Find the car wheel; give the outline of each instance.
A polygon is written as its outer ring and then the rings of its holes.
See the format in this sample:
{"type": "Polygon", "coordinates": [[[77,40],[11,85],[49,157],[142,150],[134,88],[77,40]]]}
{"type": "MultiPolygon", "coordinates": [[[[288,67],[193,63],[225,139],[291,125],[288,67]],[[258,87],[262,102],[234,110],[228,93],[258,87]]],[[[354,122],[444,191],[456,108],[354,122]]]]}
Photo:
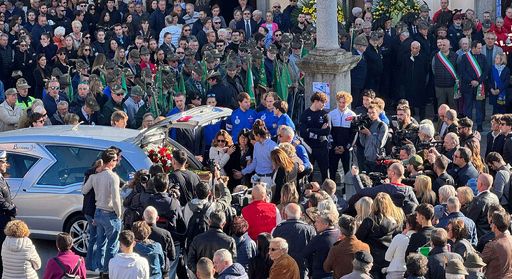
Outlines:
{"type": "Polygon", "coordinates": [[[82,215],[78,215],[71,218],[67,223],[66,227],[65,232],[68,232],[73,240],[72,250],[84,257],[87,253],[87,249],[89,240],[88,229],[88,222],[82,215]]]}

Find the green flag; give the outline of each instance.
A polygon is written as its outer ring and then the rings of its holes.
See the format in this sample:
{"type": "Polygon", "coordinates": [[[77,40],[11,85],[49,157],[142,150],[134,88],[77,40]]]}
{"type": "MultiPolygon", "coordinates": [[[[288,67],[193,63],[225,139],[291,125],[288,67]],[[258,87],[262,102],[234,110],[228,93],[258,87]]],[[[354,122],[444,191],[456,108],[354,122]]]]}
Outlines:
{"type": "Polygon", "coordinates": [[[126,82],[126,78],[124,72],[123,72],[121,76],[121,86],[125,92],[125,95],[128,94],[127,84],[126,82]]]}
{"type": "Polygon", "coordinates": [[[266,76],[264,61],[262,58],[259,71],[259,85],[266,87],[268,86],[268,84],[266,76]]]}
{"type": "Polygon", "coordinates": [[[100,72],[100,77],[99,77],[101,82],[104,88],[105,86],[106,88],[107,83],[106,85],[106,80],[105,76],[103,72],[100,72]]]}
{"type": "Polygon", "coordinates": [[[285,64],[277,61],[273,63],[275,63],[274,70],[274,87],[279,98],[282,100],[286,101],[288,97],[288,89],[291,84],[291,79],[289,71],[287,64],[285,64]]]}
{"type": "Polygon", "coordinates": [[[162,74],[162,71],[159,69],[156,74],[155,77],[155,83],[157,91],[156,97],[158,98],[157,101],[158,106],[161,110],[165,109],[166,104],[164,99],[163,96],[162,74]]]}
{"type": "Polygon", "coordinates": [[[255,101],[254,84],[254,79],[252,71],[252,62],[250,58],[249,59],[247,68],[246,80],[246,84],[245,89],[246,91],[249,95],[251,99],[251,103],[255,103],[256,99],[255,101]]]}
{"type": "Polygon", "coordinates": [[[69,83],[67,90],[67,95],[69,102],[73,101],[74,99],[73,89],[71,77],[72,76],[68,75],[68,85],[69,83]]]}

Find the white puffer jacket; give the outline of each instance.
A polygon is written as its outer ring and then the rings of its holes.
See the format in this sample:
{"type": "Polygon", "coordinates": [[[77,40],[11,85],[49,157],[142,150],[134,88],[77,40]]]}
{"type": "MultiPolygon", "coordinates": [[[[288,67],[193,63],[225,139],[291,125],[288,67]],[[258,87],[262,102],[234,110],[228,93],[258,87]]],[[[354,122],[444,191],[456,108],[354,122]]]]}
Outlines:
{"type": "Polygon", "coordinates": [[[6,237],[6,238],[3,244],[1,253],[3,262],[3,279],[37,279],[38,277],[36,270],[41,269],[41,260],[37,252],[35,247],[30,239],[26,237],[22,238],[6,237]]]}

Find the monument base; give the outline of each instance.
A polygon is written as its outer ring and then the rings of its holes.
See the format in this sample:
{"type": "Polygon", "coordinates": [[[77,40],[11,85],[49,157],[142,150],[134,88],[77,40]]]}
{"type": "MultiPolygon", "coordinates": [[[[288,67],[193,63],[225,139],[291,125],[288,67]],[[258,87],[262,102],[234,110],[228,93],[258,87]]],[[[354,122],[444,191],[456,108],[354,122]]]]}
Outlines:
{"type": "Polygon", "coordinates": [[[332,49],[328,50],[318,49],[314,49],[298,63],[299,67],[305,74],[305,103],[307,108],[310,104],[310,98],[314,92],[313,89],[313,84],[323,83],[324,85],[328,85],[330,93],[328,110],[333,109],[336,105],[336,93],[340,91],[351,92],[351,85],[350,70],[355,67],[361,58],[350,53],[342,49],[332,49]]]}

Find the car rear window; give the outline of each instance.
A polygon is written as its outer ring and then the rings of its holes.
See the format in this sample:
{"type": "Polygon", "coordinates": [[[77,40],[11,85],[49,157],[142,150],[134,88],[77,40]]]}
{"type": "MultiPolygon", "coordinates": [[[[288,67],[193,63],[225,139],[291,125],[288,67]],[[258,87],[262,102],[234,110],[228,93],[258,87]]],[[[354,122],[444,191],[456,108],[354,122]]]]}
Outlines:
{"type": "Polygon", "coordinates": [[[12,153],[8,153],[7,160],[9,167],[7,173],[9,178],[23,178],[26,174],[39,159],[39,158],[26,155],[22,154],[12,153]]]}
{"type": "MultiPolygon", "coordinates": [[[[43,175],[37,184],[41,185],[64,186],[83,182],[85,173],[99,157],[101,150],[69,146],[46,146],[49,152],[55,157],[56,161],[43,175]]],[[[123,180],[128,181],[129,177],[129,173],[134,172],[134,168],[123,158],[120,165],[116,169],[116,171],[123,180]]]]}

